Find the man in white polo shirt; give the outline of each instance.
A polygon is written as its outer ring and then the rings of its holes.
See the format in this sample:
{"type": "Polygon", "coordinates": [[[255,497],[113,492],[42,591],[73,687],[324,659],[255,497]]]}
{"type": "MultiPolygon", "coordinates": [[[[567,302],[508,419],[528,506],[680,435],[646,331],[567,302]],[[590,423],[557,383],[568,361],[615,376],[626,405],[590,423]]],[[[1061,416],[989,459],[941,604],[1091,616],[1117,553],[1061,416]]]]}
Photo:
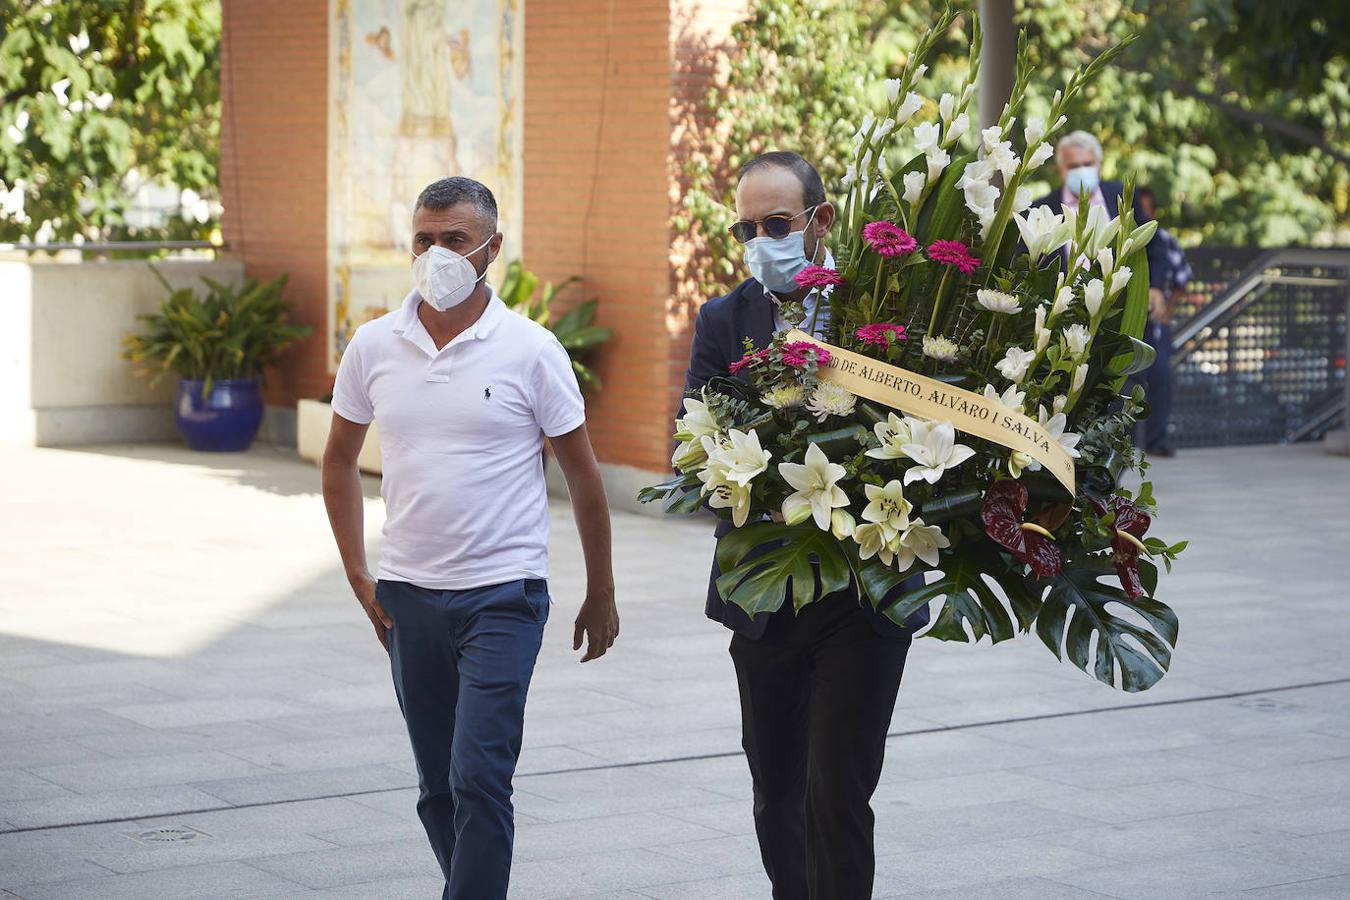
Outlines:
{"type": "Polygon", "coordinates": [[[618,635],[607,502],[587,433],[583,402],[567,353],[547,329],[507,309],[484,279],[501,246],[495,199],[485,185],[458,176],[433,183],[418,197],[413,216],[413,289],[401,308],[359,328],[344,353],[334,389],[332,429],[323,464],[323,493],[334,535],[351,586],[390,656],[395,690],[408,730],[421,785],[417,809],[446,880],[443,897],[453,900],[494,900],[507,894],[513,838],[512,780],[521,745],[526,695],[549,610],[547,579],[548,512],[542,457],[545,436],[568,484],[586,565],[588,588],[574,629],[574,650],[588,640],[582,663],[603,655],[618,635]],[[371,421],[379,422],[386,510],[385,547],[376,578],[368,572],[363,536],[362,494],[356,459],[371,421]]]}

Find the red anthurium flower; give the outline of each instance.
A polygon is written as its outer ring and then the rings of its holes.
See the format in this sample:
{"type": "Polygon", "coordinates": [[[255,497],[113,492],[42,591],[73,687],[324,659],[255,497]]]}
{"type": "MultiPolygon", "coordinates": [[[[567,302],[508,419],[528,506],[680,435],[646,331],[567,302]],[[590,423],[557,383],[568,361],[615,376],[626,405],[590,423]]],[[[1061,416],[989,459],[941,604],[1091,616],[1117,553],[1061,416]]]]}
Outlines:
{"type": "Polygon", "coordinates": [[[1114,563],[1123,588],[1130,599],[1135,600],[1147,594],[1142,584],[1138,569],[1138,558],[1143,548],[1142,539],[1151,524],[1151,517],[1138,509],[1133,502],[1122,497],[1113,495],[1111,499],[1111,508],[1115,513],[1115,535],[1111,543],[1114,554],[1114,563]]]}
{"type": "Polygon", "coordinates": [[[1059,549],[1047,531],[1036,523],[1022,522],[1029,500],[1026,488],[1016,480],[1002,480],[993,484],[986,493],[980,516],[990,538],[1013,554],[1018,560],[1029,565],[1037,578],[1053,578],[1061,572],[1061,559],[1059,549]]]}

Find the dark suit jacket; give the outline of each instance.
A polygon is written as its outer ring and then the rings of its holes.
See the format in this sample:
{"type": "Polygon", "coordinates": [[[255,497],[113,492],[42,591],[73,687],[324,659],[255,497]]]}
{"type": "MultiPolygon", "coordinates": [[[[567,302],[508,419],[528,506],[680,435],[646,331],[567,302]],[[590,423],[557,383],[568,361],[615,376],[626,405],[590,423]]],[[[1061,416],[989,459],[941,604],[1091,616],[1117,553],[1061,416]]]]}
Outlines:
{"type": "MultiPolygon", "coordinates": [[[[743,340],[749,337],[758,349],[770,344],[774,329],[773,307],[760,282],[748,278],[727,295],[711,299],[702,307],[697,318],[685,386],[686,395],[696,394],[714,376],[727,376],[729,365],[744,355],[743,340]]],[[[758,640],[767,626],[770,616],[764,613],[752,619],[740,608],[723,600],[717,590],[716,581],[721,573],[714,558],[707,599],[706,614],[744,637],[758,640]]],[[[861,604],[877,633],[898,636],[921,628],[929,622],[929,610],[925,607],[908,618],[903,628],[878,613],[864,600],[861,604]]],[[[733,529],[731,522],[719,520],[715,534],[719,538],[733,529]]],[[[922,583],[917,579],[909,579],[895,590],[910,590],[922,583]]],[[[791,606],[787,604],[778,614],[792,615],[791,606]]],[[[849,592],[853,602],[858,601],[855,585],[849,592]]]]}
{"type": "MultiPolygon", "coordinates": [[[[1149,265],[1149,277],[1150,287],[1165,289],[1167,262],[1164,248],[1156,235],[1146,248],[1146,255],[1149,265]]],[[[1106,210],[1112,218],[1119,215],[1119,207],[1123,194],[1123,183],[1115,181],[1102,181],[1099,185],[1105,204],[1106,210]]],[[[1034,202],[1032,206],[1047,206],[1057,215],[1063,213],[1062,189],[1057,187],[1034,202]]],[[[1136,226],[1152,220],[1141,208],[1136,192],[1133,203],[1133,211],[1136,226]]],[[[1066,249],[1060,251],[1062,256],[1068,253],[1066,249]]]]}

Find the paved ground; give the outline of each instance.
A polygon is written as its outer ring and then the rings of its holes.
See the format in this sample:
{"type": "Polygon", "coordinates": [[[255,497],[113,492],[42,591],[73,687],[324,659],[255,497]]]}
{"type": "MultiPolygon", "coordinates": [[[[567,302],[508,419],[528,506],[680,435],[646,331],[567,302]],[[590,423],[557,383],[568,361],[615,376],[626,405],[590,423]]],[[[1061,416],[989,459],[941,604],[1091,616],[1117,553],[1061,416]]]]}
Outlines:
{"type": "MultiPolygon", "coordinates": [[[[207,457],[161,446],[0,452],[0,895],[28,898],[273,897],[436,897],[436,871],[413,814],[414,778],[383,655],[334,566],[314,469],[268,447],[241,457],[207,457]]],[[[1163,591],[1182,616],[1182,637],[1172,673],[1146,696],[1122,696],[1055,661],[1035,639],[975,648],[920,641],[910,658],[877,806],[878,895],[971,898],[1350,897],[1350,521],[1350,463],[1307,447],[1193,452],[1156,466],[1164,536],[1189,536],[1194,544],[1163,591]]],[[[531,698],[519,802],[515,898],[767,898],[756,858],[726,634],[701,617],[701,590],[711,542],[704,523],[615,516],[624,637],[610,658],[579,667],[567,645],[582,572],[565,505],[555,507],[554,611],[531,698]]],[[[373,540],[381,511],[375,498],[367,506],[373,540]]]]}

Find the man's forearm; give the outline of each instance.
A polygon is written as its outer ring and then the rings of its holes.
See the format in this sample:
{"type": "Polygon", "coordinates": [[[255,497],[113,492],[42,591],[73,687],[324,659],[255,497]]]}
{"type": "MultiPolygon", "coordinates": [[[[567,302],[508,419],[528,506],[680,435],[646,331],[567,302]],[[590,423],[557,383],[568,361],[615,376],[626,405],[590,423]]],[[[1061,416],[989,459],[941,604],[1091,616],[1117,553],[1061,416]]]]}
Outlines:
{"type": "Polygon", "coordinates": [[[359,471],[355,464],[334,464],[325,462],[322,471],[322,491],[332,531],[349,581],[368,574],[364,537],[363,496],[359,471]]]}
{"type": "Polygon", "coordinates": [[[578,479],[578,484],[571,486],[574,517],[580,537],[587,574],[588,596],[597,593],[612,593],[614,587],[611,554],[611,527],[608,503],[602,482],[597,471],[578,479]]]}

